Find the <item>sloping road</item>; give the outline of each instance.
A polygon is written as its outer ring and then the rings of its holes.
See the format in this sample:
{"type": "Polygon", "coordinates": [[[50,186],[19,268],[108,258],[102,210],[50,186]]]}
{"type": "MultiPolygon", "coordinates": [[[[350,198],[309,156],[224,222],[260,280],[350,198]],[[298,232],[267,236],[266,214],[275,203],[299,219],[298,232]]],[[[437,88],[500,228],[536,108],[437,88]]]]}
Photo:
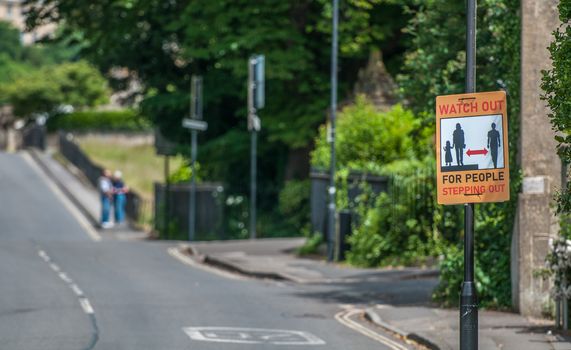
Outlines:
{"type": "MultiPolygon", "coordinates": [[[[0,349],[15,350],[56,350],[107,349],[111,350],[222,349],[399,349],[397,345],[387,346],[344,325],[333,317],[341,310],[338,303],[302,295],[307,293],[297,285],[226,277],[184,264],[167,252],[173,243],[121,241],[110,239],[102,232],[103,240],[87,228],[66,201],[25,154],[0,154],[0,349]]],[[[346,322],[351,315],[343,314],[346,322]]]]}

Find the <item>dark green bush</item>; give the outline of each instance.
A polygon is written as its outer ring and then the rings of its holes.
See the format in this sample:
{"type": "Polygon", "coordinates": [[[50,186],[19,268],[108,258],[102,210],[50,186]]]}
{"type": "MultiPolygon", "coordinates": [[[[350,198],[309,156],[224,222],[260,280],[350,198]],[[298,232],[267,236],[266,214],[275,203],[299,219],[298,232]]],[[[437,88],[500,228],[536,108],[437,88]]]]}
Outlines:
{"type": "Polygon", "coordinates": [[[291,180],[286,183],[279,195],[279,212],[282,216],[283,220],[294,230],[299,234],[303,231],[308,231],[310,208],[310,187],[311,185],[309,180],[291,180]]]}
{"type": "Polygon", "coordinates": [[[58,115],[53,117],[48,120],[47,125],[49,131],[55,131],[59,130],[70,131],[150,131],[150,124],[134,110],[121,110],[119,111],[84,111],[58,115]]]}

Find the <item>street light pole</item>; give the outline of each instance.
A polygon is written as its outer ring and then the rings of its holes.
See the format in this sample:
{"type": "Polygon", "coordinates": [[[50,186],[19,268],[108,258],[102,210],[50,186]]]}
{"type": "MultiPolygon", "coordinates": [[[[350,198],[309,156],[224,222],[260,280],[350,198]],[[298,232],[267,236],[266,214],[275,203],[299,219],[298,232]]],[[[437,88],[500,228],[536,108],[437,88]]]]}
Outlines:
{"type": "MultiPolygon", "coordinates": [[[[464,245],[464,279],[461,290],[460,315],[460,350],[478,350],[478,315],[477,294],[474,277],[474,203],[468,203],[464,205],[465,214],[464,217],[465,230],[464,245]]],[[[466,60],[466,84],[465,89],[466,93],[474,93],[476,90],[476,14],[477,16],[476,0],[467,0],[467,7],[466,60]]]]}
{"type": "Polygon", "coordinates": [[[330,114],[329,140],[331,149],[330,168],[330,182],[328,191],[329,195],[327,237],[327,256],[329,262],[333,260],[335,230],[336,224],[336,191],[335,178],[336,160],[335,145],[337,98],[337,82],[338,54],[338,0],[333,0],[332,29],[331,64],[331,91],[330,114]]]}

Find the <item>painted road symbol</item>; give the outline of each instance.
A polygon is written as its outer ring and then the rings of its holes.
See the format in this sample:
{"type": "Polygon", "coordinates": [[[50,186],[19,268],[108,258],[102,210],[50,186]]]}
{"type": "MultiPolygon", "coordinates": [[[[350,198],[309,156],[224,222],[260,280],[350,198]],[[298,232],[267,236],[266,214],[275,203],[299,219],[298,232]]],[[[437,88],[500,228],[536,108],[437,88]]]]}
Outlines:
{"type": "Polygon", "coordinates": [[[261,344],[282,345],[299,346],[326,345],[325,341],[307,332],[299,331],[283,330],[248,328],[220,327],[188,327],[182,329],[192,340],[199,341],[224,343],[245,344],[261,344]]]}
{"type": "Polygon", "coordinates": [[[446,204],[477,203],[484,202],[499,202],[509,200],[509,174],[507,124],[507,108],[505,91],[495,92],[440,96],[436,100],[436,126],[437,130],[436,145],[438,204],[446,204]]]}

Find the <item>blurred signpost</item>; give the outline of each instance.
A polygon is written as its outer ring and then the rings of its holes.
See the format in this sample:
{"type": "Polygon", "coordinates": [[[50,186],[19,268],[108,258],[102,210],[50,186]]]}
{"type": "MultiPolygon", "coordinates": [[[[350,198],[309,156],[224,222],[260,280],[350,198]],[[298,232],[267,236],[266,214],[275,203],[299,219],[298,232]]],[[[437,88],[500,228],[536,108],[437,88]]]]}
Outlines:
{"type": "Polygon", "coordinates": [[[191,185],[189,209],[189,241],[193,241],[195,237],[196,205],[196,169],[195,165],[197,156],[197,135],[198,131],[206,131],[208,126],[206,122],[202,120],[203,116],[202,93],[202,83],[203,85],[202,77],[196,76],[192,76],[191,83],[191,94],[190,113],[191,119],[187,118],[183,119],[182,124],[183,127],[191,130],[191,185]]]}
{"type": "Polygon", "coordinates": [[[255,239],[257,235],[256,232],[256,199],[257,191],[256,187],[257,177],[257,134],[261,129],[261,122],[256,112],[265,106],[265,59],[264,55],[255,55],[249,59],[248,66],[248,129],[251,133],[251,182],[250,205],[250,238],[255,239]]]}
{"type": "Polygon", "coordinates": [[[164,137],[158,128],[155,128],[154,133],[154,144],[155,150],[157,155],[164,155],[164,170],[165,192],[164,196],[163,221],[163,229],[164,235],[167,239],[169,235],[169,230],[170,222],[169,224],[170,206],[170,183],[169,179],[170,171],[169,162],[170,156],[176,155],[176,144],[170,141],[164,137]]]}
{"type": "Polygon", "coordinates": [[[508,201],[509,197],[509,158],[507,132],[506,96],[504,92],[476,93],[476,23],[477,13],[476,0],[467,0],[466,17],[466,82],[464,95],[439,96],[436,100],[436,121],[437,127],[436,148],[437,170],[437,196],[439,204],[464,204],[464,277],[461,289],[460,302],[460,350],[478,350],[478,304],[476,287],[474,277],[474,203],[508,201]]]}

